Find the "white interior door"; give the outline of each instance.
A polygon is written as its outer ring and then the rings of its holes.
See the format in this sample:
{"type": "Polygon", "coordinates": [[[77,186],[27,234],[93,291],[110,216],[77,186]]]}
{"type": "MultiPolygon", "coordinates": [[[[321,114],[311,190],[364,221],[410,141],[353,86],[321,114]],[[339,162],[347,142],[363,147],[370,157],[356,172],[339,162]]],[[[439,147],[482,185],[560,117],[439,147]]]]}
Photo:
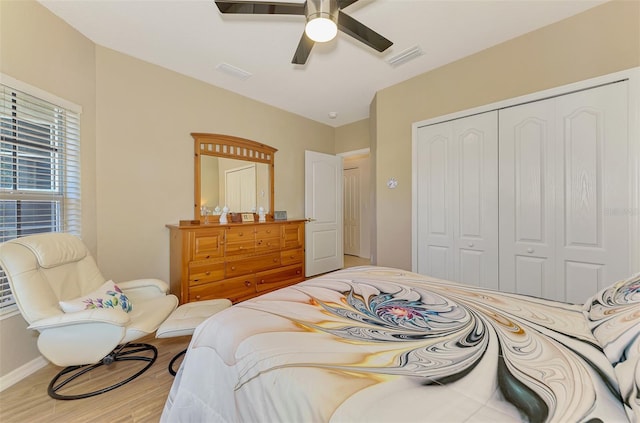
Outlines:
{"type": "Polygon", "coordinates": [[[344,267],[343,246],[343,170],[341,157],[310,151],[305,151],[305,214],[308,221],[305,227],[305,276],[312,276],[344,267]]]}
{"type": "Polygon", "coordinates": [[[256,210],[256,169],[255,165],[232,169],[225,171],[225,192],[226,204],[231,212],[248,212],[256,210]]]}
{"type": "Polygon", "coordinates": [[[555,185],[554,169],[556,160],[563,160],[556,156],[554,138],[554,98],[505,109],[500,111],[499,156],[500,190],[500,290],[548,298],[556,298],[556,285],[554,281],[555,263],[554,259],[555,231],[554,227],[555,185]]]}
{"type": "Polygon", "coordinates": [[[360,183],[360,168],[352,168],[344,169],[344,184],[343,188],[344,192],[343,198],[344,204],[344,229],[343,233],[344,241],[344,254],[360,256],[360,214],[361,206],[360,183]]]}
{"type": "Polygon", "coordinates": [[[556,196],[556,281],[564,281],[564,292],[558,293],[558,299],[581,304],[587,297],[618,280],[629,276],[629,214],[630,210],[628,160],[629,149],[628,144],[627,82],[622,82],[558,97],[556,101],[556,153],[559,157],[564,152],[563,160],[557,163],[556,170],[557,185],[556,196]]]}
{"type": "Polygon", "coordinates": [[[455,219],[454,232],[454,252],[455,280],[472,285],[495,289],[498,289],[498,167],[498,145],[497,112],[488,112],[453,121],[454,151],[453,183],[456,188],[453,193],[453,215],[455,219]]]}
{"type": "Polygon", "coordinates": [[[453,249],[454,243],[453,226],[454,218],[449,212],[453,207],[453,197],[451,193],[454,188],[451,179],[451,164],[449,158],[452,152],[453,125],[449,122],[419,128],[416,152],[417,206],[417,272],[443,279],[454,280],[454,254],[453,249]]]}
{"type": "Polygon", "coordinates": [[[623,82],[595,88],[501,110],[500,115],[500,289],[558,300],[579,303],[602,288],[628,275],[629,267],[629,198],[627,85],[623,82]]]}
{"type": "Polygon", "coordinates": [[[498,282],[497,139],[497,112],[491,112],[420,128],[418,132],[417,157],[417,217],[416,221],[418,234],[417,251],[418,262],[417,271],[423,274],[489,288],[498,288],[498,282]]]}

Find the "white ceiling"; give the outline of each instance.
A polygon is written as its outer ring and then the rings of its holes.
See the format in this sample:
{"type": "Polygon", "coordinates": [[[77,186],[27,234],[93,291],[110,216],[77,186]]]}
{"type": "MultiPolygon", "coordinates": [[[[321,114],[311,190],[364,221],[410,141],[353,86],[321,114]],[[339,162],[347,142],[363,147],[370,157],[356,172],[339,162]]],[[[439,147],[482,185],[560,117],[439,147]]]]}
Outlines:
{"type": "MultiPolygon", "coordinates": [[[[39,0],[43,5],[97,44],[297,114],[336,127],[368,117],[370,103],[376,91],[598,5],[606,0],[361,0],[345,9],[347,14],[394,42],[393,46],[382,54],[340,32],[336,39],[324,44],[316,44],[305,66],[290,64],[304,28],[304,16],[254,15],[222,15],[212,0],[39,0]],[[425,55],[394,68],[384,60],[416,45],[420,46],[425,55]],[[249,71],[253,75],[244,81],[215,69],[221,62],[249,71]],[[337,118],[329,119],[329,112],[337,112],[337,118]]],[[[302,0],[288,0],[298,3],[302,0]]]]}

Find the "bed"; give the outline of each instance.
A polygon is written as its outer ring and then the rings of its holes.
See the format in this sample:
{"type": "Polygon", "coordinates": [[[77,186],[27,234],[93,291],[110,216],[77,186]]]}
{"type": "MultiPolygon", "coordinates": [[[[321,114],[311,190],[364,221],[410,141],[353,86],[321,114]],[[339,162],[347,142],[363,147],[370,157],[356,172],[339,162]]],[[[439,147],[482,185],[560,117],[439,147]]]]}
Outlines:
{"type": "Polygon", "coordinates": [[[431,278],[398,269],[368,266],[339,270],[235,305],[209,318],[197,328],[168,397],[161,422],[463,422],[640,422],[640,401],[638,397],[640,342],[640,273],[597,293],[583,306],[494,291],[431,278]]]}

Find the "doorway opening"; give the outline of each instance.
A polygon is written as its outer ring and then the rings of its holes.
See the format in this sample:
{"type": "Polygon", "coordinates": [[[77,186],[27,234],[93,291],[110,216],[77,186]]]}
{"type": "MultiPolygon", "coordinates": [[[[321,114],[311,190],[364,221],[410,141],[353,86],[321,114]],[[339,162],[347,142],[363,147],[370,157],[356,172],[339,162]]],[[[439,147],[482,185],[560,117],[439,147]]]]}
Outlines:
{"type": "Polygon", "coordinates": [[[343,158],[343,230],[344,252],[344,267],[350,267],[371,264],[371,214],[372,206],[371,173],[369,149],[364,149],[340,154],[343,158]]]}

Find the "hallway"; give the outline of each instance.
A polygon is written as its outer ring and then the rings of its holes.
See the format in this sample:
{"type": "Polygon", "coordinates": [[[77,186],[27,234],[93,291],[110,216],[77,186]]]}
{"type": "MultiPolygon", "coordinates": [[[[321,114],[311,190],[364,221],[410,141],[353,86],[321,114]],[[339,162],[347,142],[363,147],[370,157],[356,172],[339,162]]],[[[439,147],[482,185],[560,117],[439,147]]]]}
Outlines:
{"type": "Polygon", "coordinates": [[[370,260],[368,259],[356,256],[344,254],[344,268],[353,267],[357,266],[370,265],[370,260]]]}

